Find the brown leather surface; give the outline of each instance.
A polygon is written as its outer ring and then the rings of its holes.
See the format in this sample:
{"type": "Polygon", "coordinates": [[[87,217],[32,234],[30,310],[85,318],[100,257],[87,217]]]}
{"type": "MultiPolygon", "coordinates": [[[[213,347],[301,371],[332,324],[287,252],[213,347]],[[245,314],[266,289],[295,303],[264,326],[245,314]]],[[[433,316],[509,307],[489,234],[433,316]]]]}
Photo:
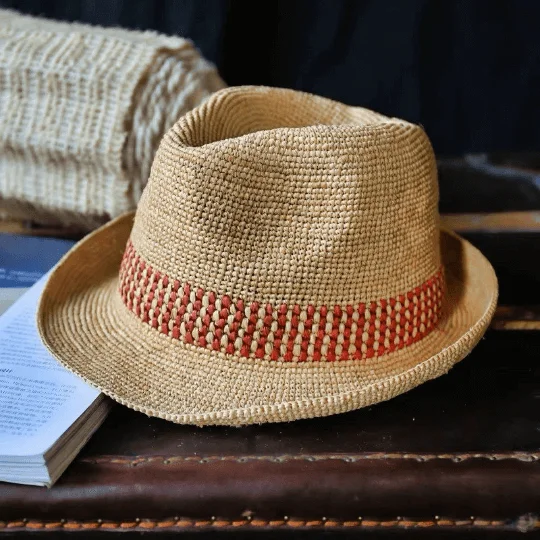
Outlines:
{"type": "MultiPolygon", "coordinates": [[[[172,424],[117,406],[94,438],[51,490],[0,483],[0,533],[73,534],[80,537],[121,530],[126,534],[204,531],[221,531],[232,535],[278,531],[284,535],[336,531],[348,535],[362,533],[434,537],[492,537],[504,538],[524,530],[540,535],[540,333],[536,331],[503,331],[491,329],[473,353],[447,375],[388,402],[359,411],[327,418],[242,428],[199,428],[172,424]]],[[[524,304],[521,289],[508,277],[519,271],[484,236],[483,240],[498,261],[504,295],[524,304]]],[[[538,283],[534,269],[522,265],[522,283],[538,283]]],[[[529,295],[529,303],[538,305],[538,288],[529,295]]],[[[513,310],[505,308],[509,321],[513,310]]]]}

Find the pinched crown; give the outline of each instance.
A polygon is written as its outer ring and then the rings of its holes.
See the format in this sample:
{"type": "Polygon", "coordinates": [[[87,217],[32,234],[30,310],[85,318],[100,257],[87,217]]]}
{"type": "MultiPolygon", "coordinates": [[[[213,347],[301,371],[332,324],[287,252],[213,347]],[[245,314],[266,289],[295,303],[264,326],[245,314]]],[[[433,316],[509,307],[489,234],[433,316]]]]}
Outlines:
{"type": "Polygon", "coordinates": [[[142,196],[120,273],[120,291],[128,308],[145,321],[173,338],[229,354],[278,360],[347,360],[381,355],[419,340],[435,326],[441,305],[442,285],[437,204],[438,194],[435,162],[428,138],[420,127],[368,111],[290,90],[245,87],[227,89],[214,95],[208,102],[180,119],[164,138],[157,153],[147,187],[142,196]]]}

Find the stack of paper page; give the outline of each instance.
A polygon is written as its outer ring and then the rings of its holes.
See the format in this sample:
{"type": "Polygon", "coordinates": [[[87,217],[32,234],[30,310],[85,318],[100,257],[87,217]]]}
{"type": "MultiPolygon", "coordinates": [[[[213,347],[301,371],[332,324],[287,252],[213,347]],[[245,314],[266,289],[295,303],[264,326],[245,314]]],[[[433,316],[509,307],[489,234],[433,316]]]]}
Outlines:
{"type": "Polygon", "coordinates": [[[41,343],[35,322],[37,302],[46,280],[46,275],[34,285],[0,317],[0,481],[51,486],[58,478],[102,422],[110,406],[109,401],[96,390],[58,364],[41,343]]]}

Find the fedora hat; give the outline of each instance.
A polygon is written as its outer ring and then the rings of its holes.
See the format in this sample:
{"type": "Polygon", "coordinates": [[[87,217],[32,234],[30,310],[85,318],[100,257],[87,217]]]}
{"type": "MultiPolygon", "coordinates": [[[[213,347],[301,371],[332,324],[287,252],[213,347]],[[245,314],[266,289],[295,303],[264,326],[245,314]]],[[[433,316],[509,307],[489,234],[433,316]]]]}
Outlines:
{"type": "Polygon", "coordinates": [[[149,179],[135,214],[123,215],[84,238],[59,263],[50,276],[38,308],[38,327],[45,345],[62,364],[121,403],[150,415],[180,423],[236,425],[293,420],[345,412],[389,399],[446,372],[469,353],[487,329],[496,305],[498,285],[492,266],[477,249],[454,233],[441,229],[439,222],[437,170],[432,148],[422,127],[301,92],[255,86],[224,89],[181,118],[165,135],[156,154],[149,179]]]}

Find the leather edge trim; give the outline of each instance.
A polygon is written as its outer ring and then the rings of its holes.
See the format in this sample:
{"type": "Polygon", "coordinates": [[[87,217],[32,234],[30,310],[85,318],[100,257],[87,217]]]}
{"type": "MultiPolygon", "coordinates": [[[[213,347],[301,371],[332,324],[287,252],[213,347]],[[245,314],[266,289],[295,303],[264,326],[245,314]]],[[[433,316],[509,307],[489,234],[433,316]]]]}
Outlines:
{"type": "Polygon", "coordinates": [[[247,529],[258,528],[323,529],[340,527],[345,528],[394,528],[398,529],[434,527],[444,528],[516,529],[522,532],[540,529],[540,517],[533,515],[525,515],[518,518],[498,519],[486,519],[472,516],[464,519],[455,519],[436,516],[429,519],[410,519],[402,517],[397,517],[393,519],[381,519],[360,517],[355,520],[336,520],[324,518],[308,520],[284,517],[280,520],[266,520],[251,518],[233,520],[217,518],[213,516],[207,520],[183,518],[177,518],[158,520],[136,518],[130,521],[108,521],[102,520],[80,521],[65,519],[57,521],[42,521],[29,519],[9,521],[0,521],[0,530],[13,530],[22,529],[35,531],[42,530],[46,531],[55,530],[109,530],[113,529],[138,530],[158,529],[162,530],[185,529],[198,529],[243,528],[247,529]]]}
{"type": "Polygon", "coordinates": [[[203,457],[199,456],[136,456],[127,458],[118,456],[106,456],[94,458],[88,457],[76,461],[95,465],[104,464],[124,465],[133,467],[143,464],[157,463],[161,465],[171,465],[188,462],[203,464],[221,462],[247,463],[252,462],[265,462],[284,463],[294,461],[318,462],[323,461],[341,461],[347,463],[353,463],[361,461],[400,460],[407,460],[416,461],[420,463],[439,460],[450,461],[457,463],[464,461],[477,460],[503,461],[507,460],[534,463],[540,461],[540,452],[510,452],[506,453],[459,453],[437,454],[399,453],[348,454],[280,455],[210,456],[203,457]]]}

